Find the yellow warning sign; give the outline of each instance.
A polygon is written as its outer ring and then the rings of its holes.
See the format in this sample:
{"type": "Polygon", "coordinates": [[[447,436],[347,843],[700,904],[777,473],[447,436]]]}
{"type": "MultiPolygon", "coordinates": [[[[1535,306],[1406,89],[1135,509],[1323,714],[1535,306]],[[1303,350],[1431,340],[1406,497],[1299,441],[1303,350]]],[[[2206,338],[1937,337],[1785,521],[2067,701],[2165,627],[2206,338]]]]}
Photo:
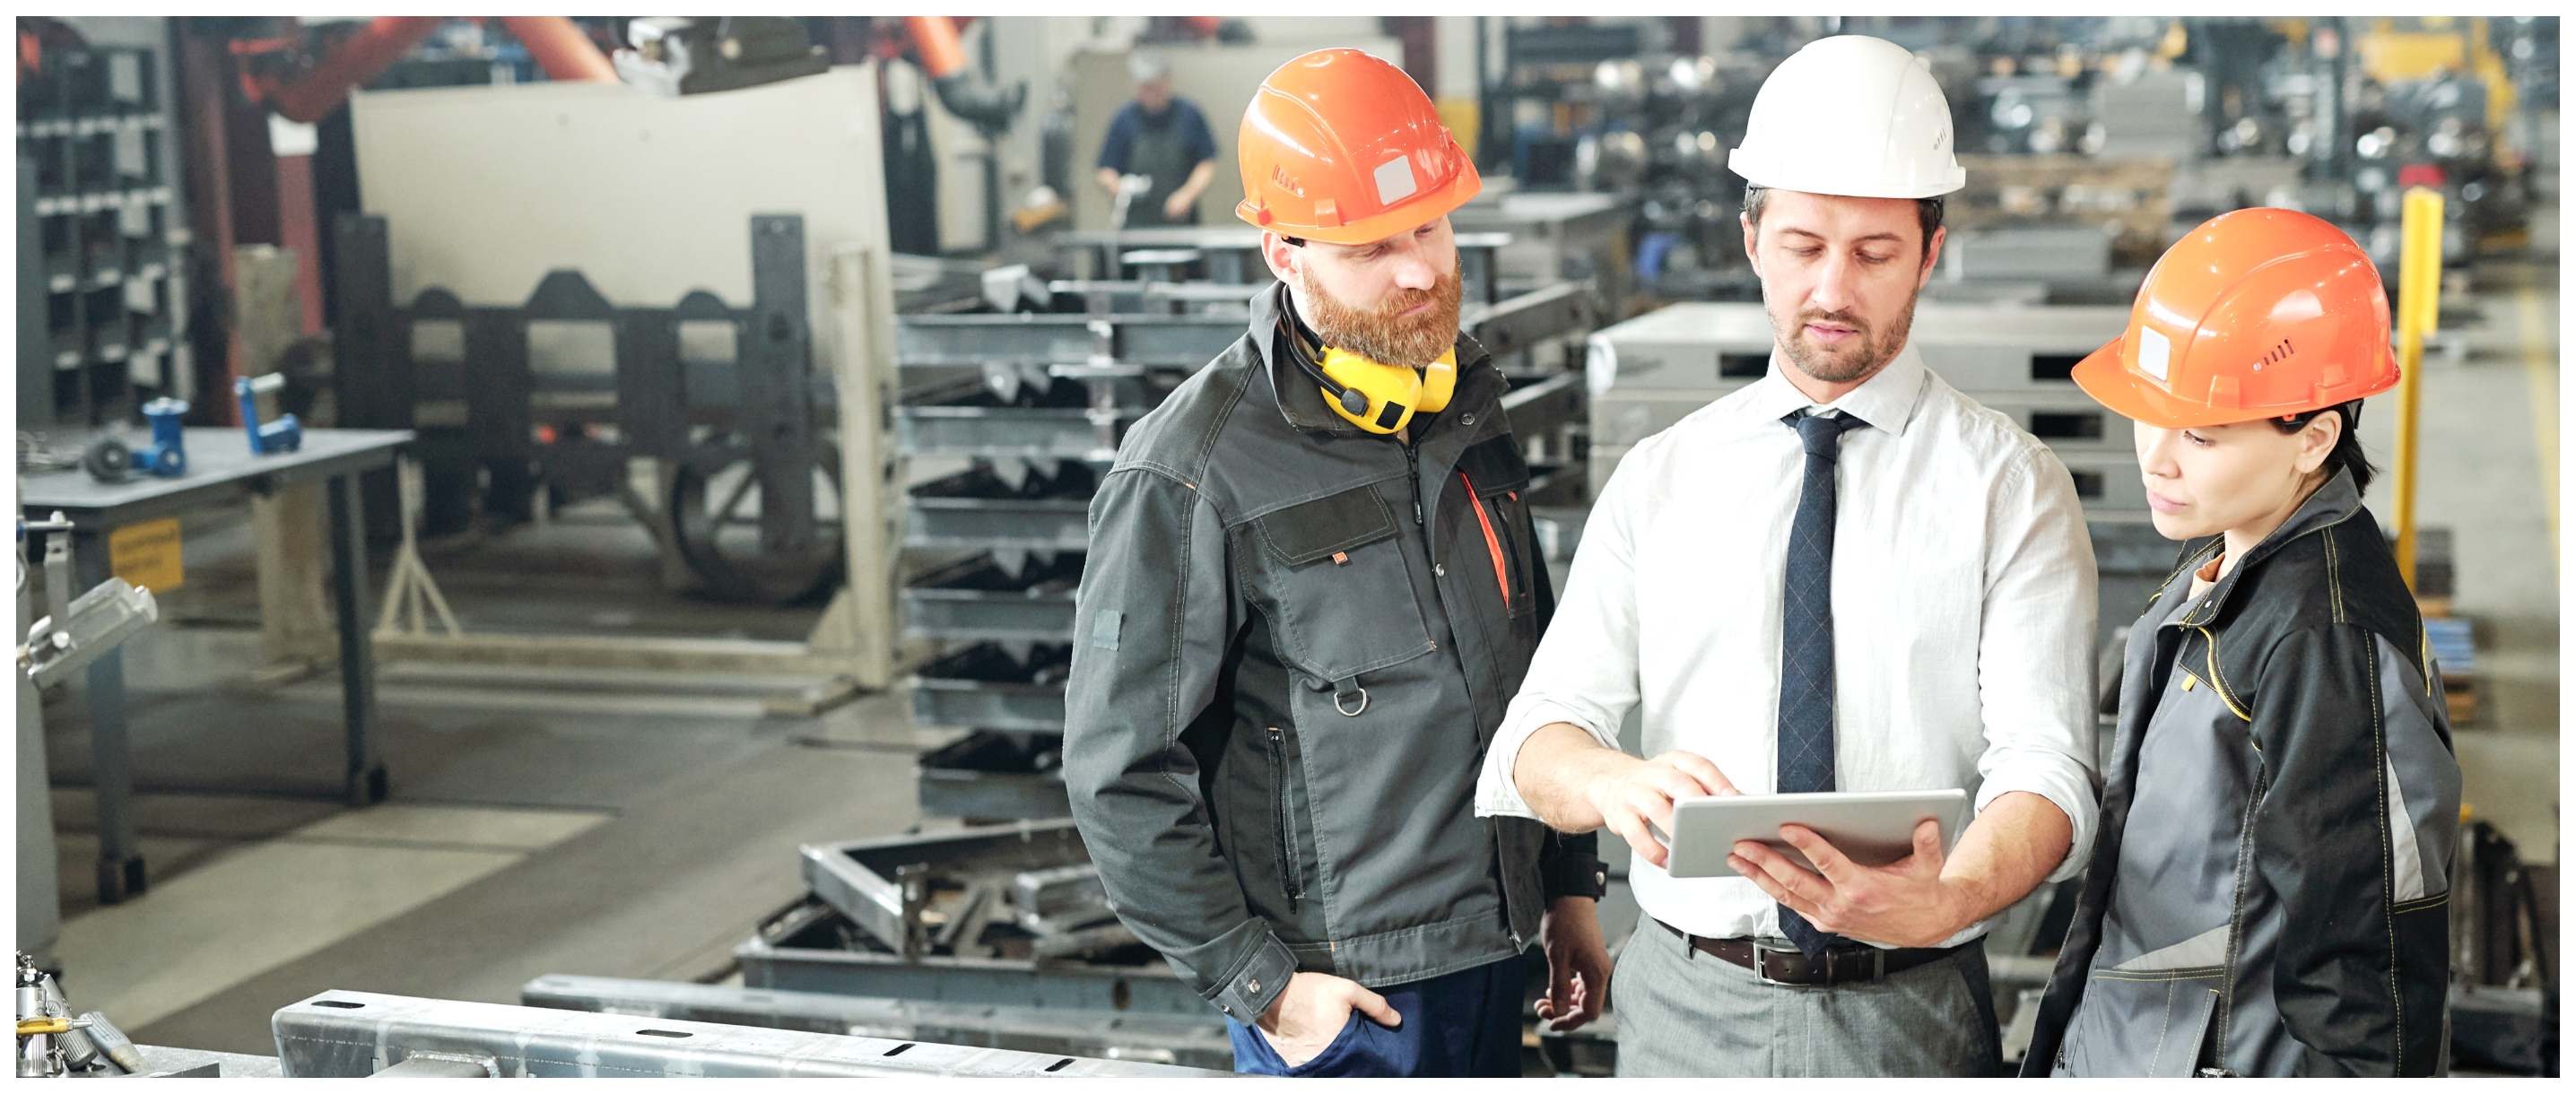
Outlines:
{"type": "Polygon", "coordinates": [[[180,587],[184,584],[180,521],[173,517],[118,528],[109,534],[108,543],[112,574],[135,586],[148,589],[157,593],[180,587]]]}

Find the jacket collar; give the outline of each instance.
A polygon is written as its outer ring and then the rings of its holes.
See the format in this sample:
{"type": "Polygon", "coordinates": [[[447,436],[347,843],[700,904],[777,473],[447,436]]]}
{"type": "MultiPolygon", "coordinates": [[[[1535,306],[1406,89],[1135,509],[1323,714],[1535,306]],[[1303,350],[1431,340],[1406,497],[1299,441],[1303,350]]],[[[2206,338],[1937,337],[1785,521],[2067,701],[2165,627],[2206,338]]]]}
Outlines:
{"type": "MultiPolygon", "coordinates": [[[[2348,470],[2339,468],[2286,521],[2245,553],[2187,614],[2169,621],[2174,625],[2201,626],[2215,618],[2248,573],[2258,563],[2300,537],[2343,523],[2361,510],[2361,499],[2348,470]]],[[[2186,570],[2205,564],[2218,547],[2219,537],[2206,537],[2187,543],[2184,552],[2186,570]]],[[[2187,578],[2188,574],[2178,570],[2175,580],[2187,578]]]]}
{"type": "MultiPolygon", "coordinates": [[[[1878,429],[1901,437],[1918,404],[1930,374],[1910,340],[1886,366],[1859,386],[1827,406],[1845,412],[1878,429]]],[[[1752,413],[1772,420],[1817,405],[1782,374],[1785,368],[1795,368],[1775,346],[1767,374],[1753,385],[1752,413]]]]}
{"type": "MultiPolygon", "coordinates": [[[[1393,436],[1369,433],[1329,410],[1320,387],[1285,357],[1288,324],[1296,321],[1285,283],[1275,282],[1250,299],[1249,333],[1256,360],[1270,378],[1277,406],[1288,425],[1301,432],[1343,438],[1383,437],[1392,443],[1393,436]]],[[[1490,357],[1476,340],[1461,332],[1456,344],[1459,376],[1457,389],[1448,408],[1426,420],[1417,414],[1413,427],[1417,446],[1424,435],[1456,416],[1455,412],[1477,386],[1472,383],[1490,357]]]]}

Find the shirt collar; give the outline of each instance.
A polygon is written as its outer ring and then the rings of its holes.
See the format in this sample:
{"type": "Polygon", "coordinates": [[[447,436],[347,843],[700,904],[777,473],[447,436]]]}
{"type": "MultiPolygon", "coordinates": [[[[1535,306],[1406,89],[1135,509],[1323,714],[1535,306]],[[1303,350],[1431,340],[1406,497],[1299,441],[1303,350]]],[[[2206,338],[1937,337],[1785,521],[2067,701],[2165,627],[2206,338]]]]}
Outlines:
{"type": "Polygon", "coordinates": [[[1910,341],[1878,373],[1831,404],[1816,404],[1782,375],[1783,369],[1794,367],[1775,346],[1767,374],[1753,385],[1752,412],[1762,418],[1778,419],[1802,409],[1841,410],[1891,434],[1902,436],[1930,375],[1910,341]]]}

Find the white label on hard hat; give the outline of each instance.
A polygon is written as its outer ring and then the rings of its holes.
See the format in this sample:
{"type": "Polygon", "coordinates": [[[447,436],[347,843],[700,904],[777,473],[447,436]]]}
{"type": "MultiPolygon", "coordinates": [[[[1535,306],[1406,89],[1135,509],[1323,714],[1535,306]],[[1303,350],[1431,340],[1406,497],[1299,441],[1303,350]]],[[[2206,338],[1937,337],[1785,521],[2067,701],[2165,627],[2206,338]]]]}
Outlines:
{"type": "Polygon", "coordinates": [[[1377,168],[1373,175],[1381,205],[1390,205],[1415,193],[1417,188],[1411,167],[1409,156],[1400,156],[1377,168]]]}
{"type": "Polygon", "coordinates": [[[2137,368],[2160,382],[2167,382],[2168,366],[2171,346],[2168,338],[2154,329],[2141,326],[2137,358],[2137,368]]]}

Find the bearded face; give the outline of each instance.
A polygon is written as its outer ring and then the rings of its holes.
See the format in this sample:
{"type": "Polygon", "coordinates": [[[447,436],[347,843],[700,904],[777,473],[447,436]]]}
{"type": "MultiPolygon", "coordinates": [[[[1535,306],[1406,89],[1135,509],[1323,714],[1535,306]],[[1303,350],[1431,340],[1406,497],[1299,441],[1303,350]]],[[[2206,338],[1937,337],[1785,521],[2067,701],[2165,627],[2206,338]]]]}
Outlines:
{"type": "Polygon", "coordinates": [[[1881,330],[1851,311],[1807,308],[1787,318],[1765,289],[1765,309],[1776,340],[1793,364],[1808,376],[1825,383],[1848,383],[1869,377],[1891,360],[1908,341],[1917,295],[1909,295],[1902,309],[1881,330]],[[1810,332],[1820,329],[1844,334],[1830,343],[1810,332]]]}
{"type": "Polygon", "coordinates": [[[1357,307],[1337,298],[1315,278],[1312,269],[1300,268],[1306,319],[1323,343],[1386,364],[1419,368],[1429,364],[1454,347],[1458,334],[1463,279],[1456,265],[1429,289],[1397,289],[1375,307],[1357,307]],[[1432,305],[1410,315],[1404,314],[1428,302],[1432,305]]]}

